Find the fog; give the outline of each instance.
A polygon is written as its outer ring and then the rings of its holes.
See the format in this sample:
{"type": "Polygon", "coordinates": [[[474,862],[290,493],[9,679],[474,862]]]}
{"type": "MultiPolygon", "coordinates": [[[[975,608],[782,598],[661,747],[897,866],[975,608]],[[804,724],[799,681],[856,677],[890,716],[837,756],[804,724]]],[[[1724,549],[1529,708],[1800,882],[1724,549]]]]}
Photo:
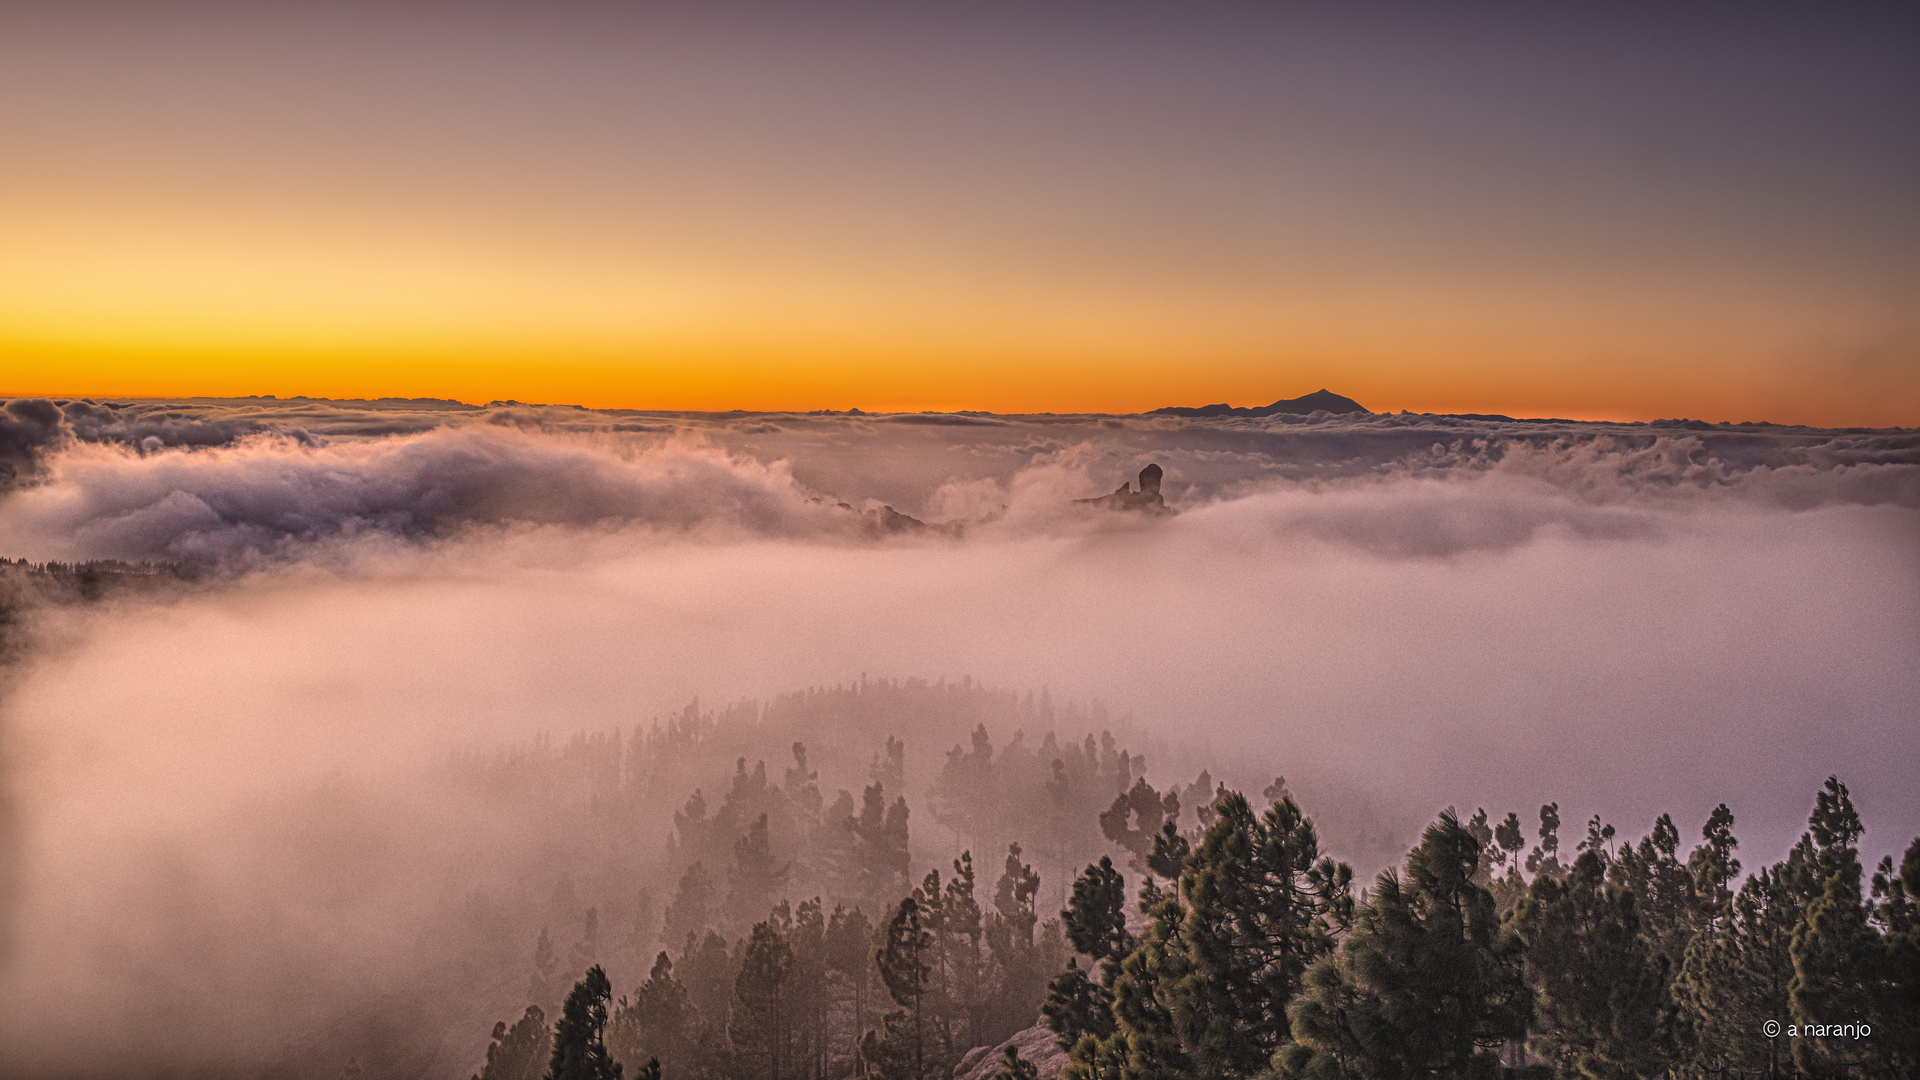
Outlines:
{"type": "MultiPolygon", "coordinates": [[[[861,789],[888,733],[905,741],[915,876],[968,839],[926,813],[928,784],[978,721],[996,745],[1111,732],[1160,786],[1202,770],[1251,794],[1282,773],[1337,855],[1366,875],[1395,861],[1443,807],[1521,813],[1556,800],[1569,827],[1596,813],[1632,838],[1669,811],[1690,841],[1715,803],[1728,802],[1750,868],[1783,856],[1829,773],[1849,784],[1868,827],[1862,856],[1896,853],[1920,830],[1920,438],[1914,432],[1401,416],[1260,418],[634,414],[498,404],[261,402],[9,404],[1,434],[0,555],[37,561],[168,561],[188,572],[167,589],[26,608],[0,708],[10,832],[0,1055],[20,1076],[179,1070],[337,1075],[350,1047],[414,1046],[377,1075],[464,1076],[478,1067],[490,1021],[518,1014],[532,932],[592,904],[634,944],[608,965],[620,994],[641,977],[686,854],[670,847],[670,811],[698,787],[713,799],[741,754],[778,772],[803,738],[825,799],[861,789]],[[618,825],[584,825],[594,788],[561,769],[550,787],[504,796],[454,777],[473,763],[549,753],[573,737],[702,713],[716,716],[712,746],[654,785],[618,825]],[[1166,470],[1167,517],[1074,505],[1111,491],[1150,461],[1166,470]],[[959,705],[887,712],[895,680],[922,680],[959,705]],[[781,694],[839,686],[850,696],[776,709],[781,694]],[[449,928],[447,911],[488,911],[449,928]]],[[[1041,863],[1043,907],[1058,903],[1061,868],[1041,863]]]]}

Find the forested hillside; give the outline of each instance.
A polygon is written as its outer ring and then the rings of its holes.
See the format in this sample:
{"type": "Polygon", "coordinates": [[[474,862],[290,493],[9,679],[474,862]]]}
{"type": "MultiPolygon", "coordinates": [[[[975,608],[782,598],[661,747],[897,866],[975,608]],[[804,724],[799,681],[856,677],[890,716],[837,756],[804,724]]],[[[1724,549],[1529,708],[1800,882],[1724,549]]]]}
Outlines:
{"type": "MultiPolygon", "coordinates": [[[[589,908],[573,944],[544,930],[533,947],[525,1013],[495,1026],[480,1080],[633,1076],[717,1080],[822,1080],[850,1076],[951,1080],[964,1060],[974,1075],[1029,1080],[1041,1071],[1012,1045],[988,1060],[981,1053],[1038,1024],[1048,1031],[1072,1080],[1395,1080],[1418,1077],[1911,1077],[1920,1058],[1919,840],[1868,874],[1856,847],[1865,827],[1839,779],[1819,790],[1805,835],[1782,860],[1743,873],[1731,811],[1718,806],[1689,845],[1667,814],[1635,841],[1595,817],[1564,838],[1557,803],[1536,815],[1441,812],[1400,866],[1364,885],[1322,848],[1314,821],[1279,778],[1252,798],[1201,778],[1159,790],[1144,777],[1145,762],[1097,736],[994,748],[983,722],[941,765],[918,816],[906,798],[905,744],[886,734],[859,789],[825,794],[802,741],[780,768],[739,758],[724,790],[694,790],[675,813],[667,852],[674,882],[623,945],[612,944],[589,908]],[[959,858],[910,877],[912,832],[928,818],[967,844],[959,858]],[[1037,859],[1083,858],[1064,904],[1048,903],[1037,859]],[[605,961],[630,969],[641,950],[653,953],[644,978],[613,985],[605,961]]],[[[684,772],[677,759],[729,725],[693,710],[631,743],[576,741],[567,753],[600,764],[594,800],[617,803],[624,784],[658,788],[684,772]]],[[[754,721],[805,728],[809,710],[842,716],[863,691],[928,700],[935,687],[875,683],[842,701],[802,694],[776,703],[754,721]]],[[[501,784],[528,773],[525,759],[505,758],[475,772],[501,784]]],[[[981,701],[973,686],[936,689],[981,701]]]]}
{"type": "MultiPolygon", "coordinates": [[[[409,997],[396,1006],[432,1029],[484,1003],[518,1003],[494,1036],[489,1077],[544,1075],[547,1052],[531,1053],[561,1016],[566,993],[594,965],[618,983],[601,1038],[628,1070],[657,1055],[668,1075],[740,1076],[755,1053],[780,1077],[850,1075],[881,1052],[899,973],[873,958],[906,897],[914,897],[920,927],[952,966],[941,1020],[928,1022],[936,1063],[1035,1025],[1050,980],[1070,955],[1060,917],[1076,869],[1114,849],[1104,832],[1117,794],[1145,789],[1146,758],[1123,747],[1109,729],[1129,722],[1092,707],[960,682],[866,680],[707,710],[698,704],[627,732],[580,733],[562,742],[548,738],[448,760],[441,781],[454,796],[524,830],[500,839],[498,873],[483,865],[468,872],[463,894],[445,899],[432,944],[454,986],[444,1007],[409,997]],[[902,733],[952,740],[946,754],[911,753],[902,733]],[[996,746],[988,731],[1014,732],[996,746]]],[[[362,1027],[330,1046],[304,1046],[302,1056],[346,1051],[372,1075],[392,1040],[362,1027]]],[[[1205,773],[1186,786],[1204,803],[1219,786],[1205,773]]],[[[432,1068],[418,1053],[409,1069],[432,1068]]]]}

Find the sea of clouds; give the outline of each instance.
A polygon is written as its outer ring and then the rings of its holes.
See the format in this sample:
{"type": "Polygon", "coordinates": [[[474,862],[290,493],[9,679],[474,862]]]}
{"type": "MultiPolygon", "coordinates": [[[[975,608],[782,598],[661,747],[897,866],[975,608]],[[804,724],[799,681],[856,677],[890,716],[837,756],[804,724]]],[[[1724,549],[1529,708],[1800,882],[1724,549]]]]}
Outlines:
{"type": "MultiPolygon", "coordinates": [[[[236,402],[7,402],[0,441],[14,474],[0,505],[0,555],[37,560],[171,561],[203,576],[173,614],[276,597],[268,608],[352,597],[345,610],[303,614],[300,635],[356,637],[368,597],[433,587],[435,603],[415,607],[422,634],[461,636],[503,592],[565,624],[571,609],[611,610],[613,624],[562,634],[560,644],[625,677],[627,666],[594,642],[725,640],[720,664],[703,647],[646,668],[663,710],[678,696],[767,694],[859,674],[966,676],[1105,697],[1178,738],[1222,748],[1311,741],[1315,753],[1365,769],[1382,752],[1454,739],[1475,747],[1412,781],[1421,814],[1505,776],[1540,775],[1590,787],[1582,796],[1635,816],[1688,789],[1687,771],[1752,757],[1724,777],[1777,801],[1785,830],[1823,769],[1874,767],[1913,735],[1916,586],[1920,584],[1920,433],[1691,423],[1605,424],[1389,414],[1221,419],[1089,416],[627,413],[516,404],[240,400],[236,402]],[[1150,461],[1164,468],[1169,518],[1094,511],[1073,501],[1110,492],[1150,461]],[[1689,751],[1609,772],[1591,756],[1677,735],[1689,751]],[[1832,749],[1814,761],[1781,750],[1777,740],[1832,749]]],[[[488,640],[440,663],[486,669],[528,645],[488,640]]],[[[121,618],[94,618],[86,634],[110,641],[121,618]]],[[[1920,826],[1920,809],[1906,798],[1904,830],[1920,826]]]]}
{"type": "Polygon", "coordinates": [[[1071,499],[1105,493],[1150,459],[1164,467],[1170,504],[1187,510],[1252,498],[1275,506],[1292,530],[1384,554],[1444,556],[1482,547],[1507,548],[1551,527],[1599,537],[1653,527],[1647,515],[1728,506],[1803,511],[1836,505],[1920,507],[1920,438],[1910,431],[1843,431],[1679,422],[1631,425],[1377,414],[1196,420],[1154,417],[996,417],[979,414],[640,414],[507,404],[479,409],[438,403],[224,402],[190,403],[14,400],[0,407],[0,479],[11,490],[0,525],[0,551],[24,558],[154,560],[233,568],[287,564],[392,541],[429,546],[503,530],[553,528],[643,535],[832,542],[871,534],[858,510],[881,505],[980,540],[1023,539],[1115,528],[1071,509],[1071,499]]]}
{"type": "MultiPolygon", "coordinates": [[[[179,957],[165,910],[128,911],[157,851],[232,864],[223,897],[272,926],[286,911],[263,892],[273,870],[222,852],[261,851],[245,809],[287,791],[404,777],[453,747],[485,748],[535,733],[611,729],[705,699],[753,698],[872,675],[962,678],[1106,704],[1162,749],[1147,767],[1157,782],[1208,763],[1243,784],[1284,772],[1309,805],[1321,794],[1329,847],[1367,872],[1391,862],[1439,808],[1531,811],[1558,800],[1570,845],[1593,812],[1636,837],[1664,810],[1690,835],[1716,802],[1732,805],[1749,867],[1778,859],[1800,829],[1819,781],[1836,772],[1853,787],[1874,859],[1919,834],[1920,686],[1920,431],[1385,415],[1197,419],[1145,416],[670,414],[431,402],[13,402],[0,406],[0,557],[175,562],[194,575],[180,591],[41,612],[0,704],[16,885],[14,957],[0,973],[9,1031],[132,1006],[100,985],[111,959],[62,977],[71,942],[118,941],[105,928],[132,920],[155,966],[179,957]],[[1151,461],[1163,467],[1170,517],[1093,510],[1072,501],[1109,493],[1151,461]]],[[[354,850],[426,851],[446,818],[400,798],[357,810],[354,850]]],[[[400,865],[362,860],[361,891],[329,902],[329,934],[369,921],[400,865]]],[[[385,920],[371,941],[405,934],[385,920]]]]}

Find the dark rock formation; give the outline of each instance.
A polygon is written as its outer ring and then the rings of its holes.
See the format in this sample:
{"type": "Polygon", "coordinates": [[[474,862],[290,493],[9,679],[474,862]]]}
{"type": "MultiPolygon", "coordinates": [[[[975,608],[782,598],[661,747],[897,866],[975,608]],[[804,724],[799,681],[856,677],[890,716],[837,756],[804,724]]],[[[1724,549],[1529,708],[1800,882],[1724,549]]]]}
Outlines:
{"type": "Polygon", "coordinates": [[[1280,413],[1302,415],[1322,411],[1336,414],[1355,413],[1366,413],[1370,411],[1351,399],[1324,389],[1297,398],[1280,400],[1264,407],[1238,408],[1223,403],[1199,407],[1166,407],[1154,410],[1146,415],[1164,415],[1192,417],[1242,416],[1259,417],[1280,413]]]}
{"type": "Polygon", "coordinates": [[[959,522],[932,524],[899,512],[888,504],[875,509],[859,509],[848,503],[835,503],[837,508],[857,516],[861,532],[873,538],[903,535],[936,534],[958,537],[963,534],[964,526],[959,522]]]}
{"type": "Polygon", "coordinates": [[[1129,510],[1152,514],[1170,514],[1174,512],[1166,505],[1160,490],[1163,472],[1157,464],[1150,463],[1139,473],[1139,490],[1135,492],[1129,484],[1123,483],[1113,494],[1089,499],[1075,500],[1076,505],[1083,505],[1112,510],[1129,510]]]}

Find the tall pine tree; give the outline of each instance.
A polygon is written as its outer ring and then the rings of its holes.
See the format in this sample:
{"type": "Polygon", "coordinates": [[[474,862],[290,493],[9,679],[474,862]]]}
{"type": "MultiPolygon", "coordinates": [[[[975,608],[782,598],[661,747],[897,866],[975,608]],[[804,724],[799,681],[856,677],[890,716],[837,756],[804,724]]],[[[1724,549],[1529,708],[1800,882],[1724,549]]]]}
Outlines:
{"type": "MultiPolygon", "coordinates": [[[[1793,1018],[1800,1026],[1862,1022],[1884,1031],[1898,1025],[1901,1018],[1886,1014],[1890,988],[1884,945],[1862,897],[1863,873],[1856,845],[1864,830],[1846,786],[1831,776],[1817,798],[1809,826],[1814,874],[1805,913],[1791,940],[1793,977],[1788,990],[1793,1018]]],[[[1883,1041],[1803,1036],[1792,1041],[1795,1065],[1815,1077],[1842,1077],[1860,1068],[1884,1069],[1883,1041]]]]}
{"type": "Polygon", "coordinates": [[[1788,885],[1789,869],[1783,864],[1761,870],[1742,884],[1712,930],[1691,942],[1673,990],[1688,1022],[1693,1041],[1692,1066],[1705,1073],[1743,1072],[1778,1077],[1792,1069],[1785,1032],[1772,1038],[1757,1034],[1769,1020],[1784,1024],[1790,1018],[1788,992],[1792,978],[1791,937],[1803,909],[1799,895],[1788,885]]]}
{"type": "Polygon", "coordinates": [[[1043,1023],[1054,1033],[1061,1048],[1070,1051],[1088,1034],[1102,1040],[1114,1032],[1112,985],[1119,976],[1121,963],[1136,945],[1126,926],[1125,880],[1106,856],[1097,863],[1089,866],[1074,882],[1069,907],[1062,915],[1068,941],[1076,952],[1088,958],[1089,966],[1083,969],[1076,958],[1050,981],[1042,1010],[1043,1023]]]}
{"type": "Polygon", "coordinates": [[[1525,972],[1535,994],[1536,1026],[1527,1046],[1561,1074],[1599,1080],[1635,1080],[1664,1071],[1673,1050],[1672,1015],[1665,956],[1650,948],[1650,939],[1643,936],[1634,892],[1606,882],[1605,854],[1591,848],[1579,854],[1566,878],[1537,877],[1510,920],[1525,948],[1525,972]]]}
{"type": "Polygon", "coordinates": [[[609,1051],[615,1059],[636,1070],[647,1060],[657,1060],[664,1071],[678,1077],[695,1072],[697,1012],[684,986],[673,976],[673,964],[665,951],[658,953],[647,980],[638,987],[630,1004],[623,1000],[610,1019],[607,1040],[609,1051]]]}
{"type": "Polygon", "coordinates": [[[743,1080],[780,1080],[789,1074],[788,1052],[791,1040],[792,998],[789,982],[793,972],[793,952],[788,942],[772,920],[755,924],[746,941],[739,970],[734,983],[728,1030],[740,1065],[735,1075],[743,1080]]]}
{"type": "Polygon", "coordinates": [[[1346,891],[1351,872],[1320,856],[1315,828],[1288,795],[1258,818],[1244,797],[1231,791],[1215,800],[1216,819],[1187,860],[1178,886],[1183,905],[1181,976],[1160,988],[1185,1054],[1192,1059],[1197,1075],[1222,1078],[1249,1077],[1263,1071],[1290,1034],[1287,1010],[1309,965],[1332,950],[1335,930],[1350,916],[1346,891]]]}
{"type": "Polygon", "coordinates": [[[552,1054],[545,1080],[620,1080],[622,1068],[609,1054],[603,1039],[611,996],[611,986],[603,970],[596,964],[574,987],[567,997],[560,1020],[555,1029],[552,1054]]]}
{"type": "Polygon", "coordinates": [[[883,985],[898,1008],[883,1018],[883,1032],[867,1032],[861,1042],[861,1059],[890,1080],[902,1077],[925,1078],[928,1058],[925,1009],[931,967],[929,961],[934,946],[933,935],[923,926],[921,904],[911,895],[901,900],[883,929],[880,946],[873,957],[883,985]]]}
{"type": "Polygon", "coordinates": [[[492,1041],[487,1050],[486,1064],[473,1080],[539,1080],[550,1057],[552,1048],[552,1032],[541,1009],[536,1005],[530,1005],[521,1019],[509,1028],[505,1022],[497,1022],[492,1033],[492,1041]]]}
{"type": "Polygon", "coordinates": [[[1405,882],[1390,870],[1379,877],[1371,902],[1358,913],[1353,930],[1337,954],[1324,955],[1308,969],[1305,988],[1289,1010],[1292,1038],[1276,1057],[1284,1077],[1318,1080],[1412,1080],[1429,1077],[1494,1077],[1500,1066],[1489,1048],[1524,1034],[1529,1004],[1514,948],[1498,931],[1491,893],[1471,881],[1479,862],[1479,844],[1449,810],[1424,832],[1421,845],[1409,855],[1405,882]]]}

